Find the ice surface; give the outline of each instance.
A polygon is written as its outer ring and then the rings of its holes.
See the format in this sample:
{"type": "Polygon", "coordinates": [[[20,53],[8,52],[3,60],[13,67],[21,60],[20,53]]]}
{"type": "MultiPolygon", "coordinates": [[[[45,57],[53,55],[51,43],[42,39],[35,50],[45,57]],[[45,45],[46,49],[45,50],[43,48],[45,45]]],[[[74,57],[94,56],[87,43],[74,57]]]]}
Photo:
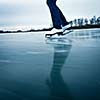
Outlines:
{"type": "Polygon", "coordinates": [[[74,32],[70,34],[66,35],[66,39],[49,39],[45,38],[45,32],[38,33],[34,33],[6,34],[1,34],[0,37],[0,100],[100,100],[100,35],[100,31],[95,29],[96,30],[85,30],[74,32]]]}

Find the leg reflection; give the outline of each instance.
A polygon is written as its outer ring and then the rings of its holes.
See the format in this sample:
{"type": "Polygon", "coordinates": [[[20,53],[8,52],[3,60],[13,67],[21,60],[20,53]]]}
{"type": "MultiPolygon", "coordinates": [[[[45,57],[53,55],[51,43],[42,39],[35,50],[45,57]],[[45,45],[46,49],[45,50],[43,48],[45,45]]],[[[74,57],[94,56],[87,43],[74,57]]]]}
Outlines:
{"type": "Polygon", "coordinates": [[[68,57],[70,49],[71,49],[71,45],[63,44],[58,44],[57,46],[57,43],[54,47],[54,58],[52,68],[50,74],[50,79],[47,80],[47,84],[49,87],[50,91],[50,95],[49,100],[72,100],[71,96],[69,92],[69,90],[65,82],[64,81],[63,77],[62,76],[61,71],[67,57],[68,57]]]}

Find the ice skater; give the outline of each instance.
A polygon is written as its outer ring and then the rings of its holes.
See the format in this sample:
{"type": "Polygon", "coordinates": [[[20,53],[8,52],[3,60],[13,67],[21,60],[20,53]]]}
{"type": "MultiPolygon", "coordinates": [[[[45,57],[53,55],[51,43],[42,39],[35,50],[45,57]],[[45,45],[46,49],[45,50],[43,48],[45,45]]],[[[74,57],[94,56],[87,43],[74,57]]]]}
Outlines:
{"type": "Polygon", "coordinates": [[[61,11],[56,4],[56,1],[58,0],[47,0],[47,4],[49,8],[51,15],[52,20],[53,28],[49,33],[49,34],[53,34],[57,32],[62,32],[63,33],[70,27],[70,23],[69,25],[70,22],[68,22],[61,11]]]}

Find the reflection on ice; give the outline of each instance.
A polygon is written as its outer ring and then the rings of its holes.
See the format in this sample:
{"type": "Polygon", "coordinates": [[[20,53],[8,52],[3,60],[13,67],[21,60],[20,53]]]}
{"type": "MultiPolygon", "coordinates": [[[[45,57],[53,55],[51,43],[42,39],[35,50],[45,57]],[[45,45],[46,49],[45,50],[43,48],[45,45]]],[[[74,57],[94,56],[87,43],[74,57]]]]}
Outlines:
{"type": "Polygon", "coordinates": [[[0,60],[0,63],[10,63],[12,61],[8,60],[0,60]]]}
{"type": "Polygon", "coordinates": [[[54,44],[54,46],[58,45],[56,46],[60,45],[60,46],[65,44],[66,45],[71,45],[72,41],[71,39],[65,38],[53,38],[55,39],[51,38],[47,38],[46,41],[47,44],[51,44],[53,46],[54,44]]]}
{"type": "Polygon", "coordinates": [[[49,100],[72,100],[72,95],[71,97],[70,91],[66,83],[65,83],[62,75],[61,72],[63,68],[63,66],[65,62],[66,61],[68,56],[70,52],[71,46],[72,46],[69,40],[68,39],[67,42],[67,43],[63,40],[59,40],[58,38],[58,42],[57,42],[53,44],[53,40],[51,40],[50,39],[49,44],[50,42],[51,41],[53,45],[52,45],[54,49],[53,65],[52,66],[49,79],[48,78],[46,82],[48,86],[50,91],[49,100]],[[69,41],[69,45],[68,42],[68,41],[69,41]],[[60,41],[60,45],[59,43],[60,41]]]}
{"type": "Polygon", "coordinates": [[[34,55],[35,54],[45,54],[47,52],[37,52],[31,51],[27,51],[26,54],[34,55]]]}
{"type": "Polygon", "coordinates": [[[86,29],[88,30],[84,29],[86,30],[82,29],[84,30],[76,30],[74,31],[70,34],[68,34],[68,37],[78,39],[94,39],[92,38],[96,39],[100,39],[100,29],[86,29]]]}

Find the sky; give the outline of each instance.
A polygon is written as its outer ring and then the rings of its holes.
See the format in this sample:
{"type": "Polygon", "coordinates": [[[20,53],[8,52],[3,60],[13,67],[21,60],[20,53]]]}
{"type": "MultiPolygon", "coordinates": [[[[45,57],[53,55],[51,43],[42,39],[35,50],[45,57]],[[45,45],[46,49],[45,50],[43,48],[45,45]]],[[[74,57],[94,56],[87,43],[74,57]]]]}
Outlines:
{"type": "MultiPolygon", "coordinates": [[[[46,0],[0,0],[0,26],[7,25],[48,25],[52,24],[50,13],[48,8],[46,4],[46,0]]],[[[57,4],[62,11],[68,21],[72,20],[76,18],[90,18],[94,16],[94,15],[98,17],[99,15],[100,17],[100,0],[58,0],[57,3],[57,4]]]]}

